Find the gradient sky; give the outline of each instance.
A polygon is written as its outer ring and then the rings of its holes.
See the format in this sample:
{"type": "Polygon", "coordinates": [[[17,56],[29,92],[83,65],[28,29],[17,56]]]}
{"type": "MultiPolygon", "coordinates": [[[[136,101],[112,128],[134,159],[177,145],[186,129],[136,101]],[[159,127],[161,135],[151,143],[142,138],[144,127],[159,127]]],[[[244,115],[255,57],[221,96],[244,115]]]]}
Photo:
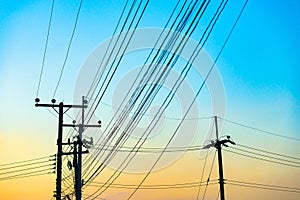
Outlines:
{"type": "MultiPolygon", "coordinates": [[[[262,129],[291,137],[300,138],[300,86],[299,82],[300,22],[300,2],[296,0],[282,1],[278,0],[270,1],[250,0],[240,20],[218,62],[217,66],[223,80],[226,96],[226,113],[225,118],[262,129]]],[[[0,131],[0,163],[6,163],[34,158],[56,153],[56,140],[57,120],[47,110],[33,107],[40,69],[51,3],[50,1],[18,0],[14,1],[4,0],[0,2],[0,90],[1,94],[0,131]]],[[[72,102],[75,82],[82,64],[97,45],[110,37],[124,4],[123,1],[97,1],[84,0],[82,10],[68,60],[56,99],[66,102],[72,102]]],[[[49,40],[49,45],[41,87],[40,96],[43,102],[50,102],[64,57],[68,40],[70,36],[78,3],[78,1],[56,1],[53,19],[53,24],[49,40]]],[[[300,169],[279,166],[224,153],[225,176],[233,179],[299,187],[300,169]]],[[[222,134],[230,134],[236,142],[297,157],[300,153],[299,142],[255,132],[225,122],[222,134]]],[[[10,200],[25,199],[50,199],[55,186],[55,175],[6,181],[0,182],[0,198],[10,200]]],[[[188,153],[172,165],[151,175],[146,184],[198,181],[203,163],[199,157],[199,153],[188,153]]],[[[216,57],[242,5],[242,0],[229,1],[228,7],[205,47],[212,58],[216,57]]],[[[230,199],[299,199],[299,195],[287,193],[274,192],[228,186],[226,196],[230,199]]],[[[170,1],[155,1],[151,2],[140,27],[162,27],[174,2],[170,1]]],[[[180,200],[195,199],[197,189],[155,191],[155,196],[148,199],[176,199],[180,200]]],[[[122,199],[129,191],[122,191],[113,189],[105,194],[107,199],[122,199]]],[[[136,185],[143,175],[124,174],[118,183],[129,181],[136,185]]],[[[135,199],[146,199],[153,191],[137,192],[135,199]]],[[[216,199],[217,188],[213,186],[208,191],[208,199],[216,199]]],[[[201,138],[196,137],[193,145],[200,145],[201,138]]],[[[213,176],[217,179],[217,171],[214,167],[213,176]]],[[[107,169],[106,176],[111,173],[107,169]]]]}

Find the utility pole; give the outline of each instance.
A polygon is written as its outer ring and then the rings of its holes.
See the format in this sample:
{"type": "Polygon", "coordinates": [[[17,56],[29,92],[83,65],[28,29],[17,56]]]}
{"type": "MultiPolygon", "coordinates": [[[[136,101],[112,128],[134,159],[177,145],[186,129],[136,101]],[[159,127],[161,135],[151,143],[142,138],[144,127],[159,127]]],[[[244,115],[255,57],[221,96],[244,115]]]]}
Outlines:
{"type": "Polygon", "coordinates": [[[79,178],[77,181],[77,186],[75,189],[76,196],[76,200],[81,200],[82,191],[81,190],[83,183],[83,181],[81,177],[82,171],[82,154],[86,152],[82,152],[82,148],[83,144],[82,135],[86,127],[87,128],[100,128],[101,126],[101,121],[98,121],[98,125],[89,125],[85,124],[85,116],[84,112],[85,104],[89,103],[85,99],[83,95],[82,98],[82,111],[81,124],[79,124],[79,128],[78,147],[78,158],[77,169],[77,173],[79,178]]]}
{"type": "Polygon", "coordinates": [[[206,145],[203,149],[207,149],[211,147],[215,147],[217,149],[218,153],[218,160],[219,176],[220,194],[220,200],[225,200],[224,182],[223,168],[222,153],[222,146],[228,147],[229,146],[225,143],[230,143],[234,145],[236,144],[230,139],[230,136],[226,136],[227,138],[228,139],[219,140],[218,125],[217,116],[214,117],[216,132],[216,141],[211,141],[211,144],[206,145]]]}
{"type": "MultiPolygon", "coordinates": [[[[78,132],[77,141],[74,142],[74,152],[73,150],[74,158],[73,163],[75,174],[75,185],[74,183],[75,194],[76,200],[81,200],[82,192],[81,190],[83,182],[81,175],[82,173],[82,154],[88,153],[88,151],[82,151],[83,142],[82,137],[85,128],[94,127],[101,127],[101,121],[98,121],[98,125],[89,125],[85,124],[85,120],[84,109],[88,106],[86,106],[88,102],[85,100],[84,96],[82,96],[81,115],[82,113],[81,119],[81,123],[77,125],[73,124],[72,125],[68,124],[64,124],[64,126],[73,127],[78,127],[78,132]],[[78,148],[77,150],[77,146],[78,144],[78,148]]],[[[70,153],[65,153],[65,155],[70,155],[70,153]]]]}
{"type": "MultiPolygon", "coordinates": [[[[78,162],[77,167],[78,167],[77,171],[79,179],[76,181],[78,181],[76,189],[76,200],[81,200],[82,190],[81,191],[82,185],[82,180],[81,176],[82,168],[82,144],[83,146],[82,140],[82,136],[84,129],[84,123],[85,117],[84,113],[84,109],[83,107],[81,112],[82,116],[81,119],[82,117],[81,124],[79,126],[79,136],[80,142],[79,140],[79,145],[78,152],[79,150],[78,158],[78,162]]],[[[88,102],[84,99],[84,96],[82,96],[82,107],[86,103],[88,102]]]]}
{"type": "Polygon", "coordinates": [[[57,147],[58,145],[57,152],[57,161],[56,172],[57,176],[56,181],[56,192],[55,197],[56,195],[56,200],[61,200],[61,192],[62,172],[62,157],[63,153],[62,148],[63,142],[62,144],[63,126],[64,126],[63,121],[63,114],[69,110],[71,108],[83,108],[87,106],[81,105],[66,105],[61,102],[59,104],[55,104],[57,100],[53,99],[51,101],[52,104],[39,104],[40,100],[41,99],[37,98],[35,100],[35,106],[38,107],[47,107],[54,108],[52,109],[58,108],[58,113],[59,117],[58,124],[58,128],[57,147]],[[66,108],[66,110],[63,109],[66,108]]]}
{"type": "Polygon", "coordinates": [[[214,119],[215,120],[216,136],[215,148],[217,149],[218,153],[218,158],[219,176],[220,194],[220,200],[225,200],[224,182],[223,168],[222,153],[222,146],[228,147],[228,145],[224,143],[230,143],[234,145],[236,144],[230,139],[230,136],[227,136],[227,139],[219,140],[218,125],[217,116],[215,116],[214,119]]]}
{"type": "Polygon", "coordinates": [[[221,147],[221,142],[220,144],[218,133],[218,129],[217,116],[214,117],[215,121],[216,135],[216,142],[215,147],[217,148],[218,154],[218,160],[219,172],[219,176],[220,192],[220,198],[221,200],[225,200],[224,182],[223,171],[223,166],[221,147]]]}

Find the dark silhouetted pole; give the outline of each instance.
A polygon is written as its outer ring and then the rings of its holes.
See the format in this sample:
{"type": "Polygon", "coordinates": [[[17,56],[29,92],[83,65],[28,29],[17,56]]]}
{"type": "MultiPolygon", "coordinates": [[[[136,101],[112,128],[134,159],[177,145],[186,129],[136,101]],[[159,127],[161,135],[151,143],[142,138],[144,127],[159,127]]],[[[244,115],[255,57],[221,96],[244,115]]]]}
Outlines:
{"type": "Polygon", "coordinates": [[[57,144],[58,148],[57,153],[57,163],[56,170],[57,174],[56,183],[56,195],[55,193],[56,200],[61,200],[61,194],[62,170],[62,155],[64,155],[63,151],[62,150],[62,144],[63,146],[62,140],[63,130],[63,126],[65,126],[63,123],[63,115],[69,108],[82,108],[82,105],[64,105],[61,101],[58,105],[54,103],[57,101],[54,99],[51,100],[52,104],[40,104],[40,99],[36,98],[35,101],[36,102],[35,106],[38,107],[45,107],[58,108],[58,113],[59,117],[58,124],[58,133],[57,144]],[[66,111],[64,111],[64,108],[68,108],[67,109],[66,111]]]}
{"type": "Polygon", "coordinates": [[[61,200],[61,189],[62,171],[62,143],[63,123],[63,106],[64,106],[62,102],[60,103],[59,104],[59,113],[58,111],[59,117],[58,132],[57,147],[58,145],[57,160],[57,165],[56,169],[57,173],[56,186],[56,198],[57,200],[61,200]]]}
{"type": "MultiPolygon", "coordinates": [[[[224,182],[223,168],[222,153],[222,146],[228,147],[229,146],[225,143],[229,143],[235,145],[235,144],[230,138],[230,136],[227,136],[227,139],[219,140],[218,126],[217,117],[216,115],[214,118],[215,119],[216,135],[216,141],[214,144],[214,145],[218,152],[218,158],[219,176],[220,194],[220,200],[225,200],[224,182]]],[[[212,145],[208,145],[208,149],[210,146],[212,145]]]]}
{"type": "Polygon", "coordinates": [[[217,148],[218,154],[218,161],[219,173],[219,177],[220,193],[220,200],[225,200],[224,182],[223,171],[223,166],[221,147],[222,149],[221,144],[220,140],[219,142],[218,125],[217,120],[217,116],[215,116],[214,119],[215,119],[216,135],[217,140],[215,146],[217,148]]]}
{"type": "Polygon", "coordinates": [[[93,127],[101,127],[101,121],[98,121],[98,125],[86,125],[85,122],[84,108],[88,107],[85,105],[88,103],[85,99],[83,95],[82,97],[82,111],[81,124],[78,125],[79,131],[78,131],[79,133],[77,142],[78,146],[78,153],[75,155],[78,155],[77,160],[76,167],[74,164],[75,172],[76,173],[78,178],[76,179],[75,180],[75,192],[76,200],[81,200],[82,193],[82,189],[83,181],[81,176],[82,172],[82,154],[87,153],[89,152],[87,151],[82,151],[83,141],[82,137],[84,130],[84,128],[93,127]]]}

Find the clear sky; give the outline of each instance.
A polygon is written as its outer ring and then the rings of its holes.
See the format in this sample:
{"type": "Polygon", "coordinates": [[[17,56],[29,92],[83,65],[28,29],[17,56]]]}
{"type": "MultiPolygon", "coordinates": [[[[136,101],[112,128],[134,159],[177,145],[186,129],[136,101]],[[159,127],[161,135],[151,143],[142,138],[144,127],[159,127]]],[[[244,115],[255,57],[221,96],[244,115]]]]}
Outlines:
{"type": "MultiPolygon", "coordinates": [[[[217,68],[223,81],[226,97],[226,119],[290,137],[300,138],[300,86],[299,82],[300,22],[300,2],[296,0],[283,1],[277,0],[250,0],[217,64],[217,68]]],[[[34,101],[40,70],[51,5],[51,1],[18,0],[14,1],[2,0],[0,4],[0,110],[0,163],[7,163],[55,154],[56,150],[57,119],[44,108],[34,108],[34,101]]],[[[72,103],[75,83],[83,63],[94,49],[111,36],[125,2],[121,1],[98,1],[84,0],[70,52],[61,83],[55,98],[59,101],[72,103]]],[[[39,98],[44,102],[50,102],[57,81],[73,26],[79,1],[56,0],[55,4],[47,54],[39,98]]],[[[257,161],[224,152],[224,164],[226,179],[254,181],[272,184],[300,187],[299,180],[300,176],[299,169],[257,161]]],[[[253,131],[225,122],[221,134],[230,134],[236,142],[297,157],[300,153],[299,142],[253,131]]],[[[55,175],[5,181],[0,181],[0,198],[10,200],[25,199],[50,199],[55,187],[55,175]]],[[[198,181],[203,163],[198,152],[187,153],[172,165],[152,174],[145,184],[151,184],[198,181]]],[[[239,0],[230,0],[225,11],[207,43],[205,49],[212,58],[216,57],[244,2],[239,0]]],[[[139,28],[154,27],[162,28],[176,1],[155,0],[150,2],[139,28]]],[[[274,192],[262,190],[228,186],[226,195],[230,199],[275,199],[274,192]]],[[[149,199],[176,199],[180,200],[195,199],[198,190],[194,189],[162,190],[155,192],[155,197],[149,199]]],[[[121,199],[131,191],[111,189],[106,192],[103,198],[112,199],[121,199]]],[[[120,177],[119,183],[137,184],[143,175],[126,174],[120,177]]],[[[299,199],[299,194],[276,192],[277,199],[299,199]]],[[[145,199],[152,191],[143,190],[137,193],[135,199],[145,199]]],[[[215,199],[218,189],[213,185],[208,191],[208,198],[215,199]]],[[[201,145],[202,138],[197,136],[191,145],[201,145]]],[[[217,168],[214,168],[212,176],[217,179],[217,168]]],[[[108,113],[99,116],[105,125],[105,118],[108,113]]],[[[199,35],[195,34],[191,39],[199,40],[199,35]]],[[[128,66],[122,70],[129,72],[132,68],[128,66]]],[[[192,88],[198,88],[193,81],[192,88]]],[[[197,101],[201,104],[201,95],[197,101]]],[[[103,176],[109,176],[109,170],[103,176]]],[[[94,187],[86,190],[94,191],[94,187]]],[[[206,104],[199,106],[205,108],[206,104]]]]}

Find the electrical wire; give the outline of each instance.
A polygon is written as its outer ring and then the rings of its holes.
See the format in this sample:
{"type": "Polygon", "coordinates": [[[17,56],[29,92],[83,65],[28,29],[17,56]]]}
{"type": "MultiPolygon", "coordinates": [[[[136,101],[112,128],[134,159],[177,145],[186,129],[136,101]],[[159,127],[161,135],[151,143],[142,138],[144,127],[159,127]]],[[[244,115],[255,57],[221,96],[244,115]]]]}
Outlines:
{"type": "Polygon", "coordinates": [[[208,178],[206,182],[206,184],[202,199],[203,200],[204,200],[205,196],[206,196],[207,188],[209,184],[211,175],[213,169],[214,163],[216,156],[217,149],[214,154],[214,155],[211,166],[208,178]]]}
{"type": "MultiPolygon", "coordinates": [[[[148,0],[144,6],[144,7],[140,16],[136,24],[133,32],[134,33],[135,29],[136,31],[137,26],[139,23],[141,19],[141,18],[143,15],[147,6],[148,6],[149,0],[148,0]]],[[[119,65],[122,58],[124,54],[125,50],[126,50],[133,35],[133,34],[130,36],[130,38],[127,44],[126,45],[126,46],[123,53],[122,54],[122,55],[119,60],[117,64],[117,66],[119,65]]],[[[100,101],[103,96],[104,93],[103,92],[100,98],[97,103],[96,107],[95,108],[98,106],[100,101]]],[[[135,17],[137,13],[136,11],[135,15],[135,17]]],[[[115,68],[114,73],[116,69],[117,68],[115,68]]],[[[110,79],[111,81],[112,76],[110,79]]],[[[94,108],[94,110],[93,113],[95,110],[94,108]]],[[[106,88],[107,90],[107,87],[106,88]]]]}
{"type": "Polygon", "coordinates": [[[52,2],[50,16],[48,24],[48,26],[46,38],[44,50],[42,61],[40,75],[39,74],[39,79],[36,93],[36,97],[40,96],[39,95],[40,87],[43,73],[45,62],[46,56],[48,45],[49,38],[51,26],[52,18],[53,15],[54,5],[55,0],[52,0],[52,2]]]}
{"type": "MultiPolygon", "coordinates": [[[[197,182],[179,183],[169,184],[151,185],[145,185],[140,188],[141,189],[150,190],[165,189],[169,189],[188,188],[197,187],[200,185],[204,185],[204,183],[207,184],[206,180],[205,182],[197,182]]],[[[104,186],[107,187],[117,188],[128,189],[133,189],[138,185],[134,185],[116,184],[112,184],[109,186],[104,186]]],[[[101,186],[106,183],[98,182],[93,182],[93,184],[88,185],[92,187],[97,187],[101,186]]],[[[217,178],[216,180],[212,180],[210,184],[217,184],[217,180],[218,182],[217,178]]]]}
{"type": "Polygon", "coordinates": [[[284,192],[299,193],[300,195],[300,188],[290,187],[274,185],[266,184],[253,183],[249,182],[242,181],[230,180],[226,180],[226,184],[229,185],[239,186],[243,187],[252,188],[260,189],[269,190],[280,192],[284,192]]]}
{"type": "MultiPolygon", "coordinates": [[[[178,1],[168,21],[166,25],[165,24],[165,29],[175,11],[178,5],[178,2],[180,1],[178,1]]],[[[161,43],[161,47],[160,47],[158,52],[156,54],[153,59],[155,59],[156,58],[166,39],[164,39],[162,45],[161,43]]],[[[154,48],[153,48],[148,57],[146,60],[145,64],[143,66],[144,68],[146,64],[148,59],[150,58],[150,54],[153,52],[154,48]]],[[[138,80],[136,79],[140,76],[136,76],[135,82],[138,80]]],[[[112,123],[112,120],[109,123],[109,125],[107,127],[112,123]]],[[[171,29],[174,25],[174,22],[171,27],[171,29]]],[[[121,104],[121,106],[124,102],[124,99],[121,104]]],[[[161,33],[159,38],[160,38],[163,32],[161,33]]],[[[115,115],[112,119],[115,117],[117,113],[115,113],[115,115]]],[[[166,34],[169,35],[170,31],[166,34]]],[[[185,5],[186,1],[185,1],[183,6],[185,5]]],[[[142,68],[139,73],[140,74],[142,70],[142,68]]],[[[155,45],[156,47],[157,43],[157,41],[155,45]]],[[[178,15],[176,18],[177,20],[178,15]]],[[[107,130],[103,131],[106,132],[106,131],[107,130]]],[[[179,13],[181,13],[180,11],[179,13]]],[[[181,10],[182,12],[182,9],[181,10]]],[[[132,87],[131,88],[132,90],[132,87]]],[[[125,113],[125,110],[124,111],[125,113]]],[[[124,120],[124,117],[123,118],[124,120]]]]}
{"type": "Polygon", "coordinates": [[[283,189],[298,190],[300,193],[300,188],[287,186],[278,185],[270,184],[258,183],[254,182],[238,181],[239,180],[226,179],[226,184],[228,181],[228,183],[232,182],[235,183],[246,184],[250,185],[261,186],[275,188],[283,189]]]}
{"type": "MultiPolygon", "coordinates": [[[[55,161],[55,159],[53,160],[42,161],[30,163],[19,165],[6,167],[4,168],[0,168],[0,171],[4,170],[8,170],[16,168],[25,167],[29,166],[34,165],[45,163],[47,163],[51,161],[55,161]]],[[[1,172],[0,174],[1,176],[1,172]]]]}
{"type": "Polygon", "coordinates": [[[257,128],[247,125],[241,123],[235,122],[234,121],[219,117],[218,118],[220,119],[230,123],[236,125],[246,128],[254,130],[259,132],[268,134],[274,136],[283,138],[291,140],[300,142],[300,139],[298,138],[288,136],[272,132],[263,130],[258,128],[257,128]]]}
{"type": "MultiPolygon", "coordinates": [[[[202,182],[204,175],[204,173],[206,165],[208,154],[210,152],[206,152],[204,163],[204,165],[202,169],[201,177],[200,182],[202,182]]],[[[198,189],[197,194],[197,198],[195,199],[199,200],[199,197],[201,189],[201,186],[200,183],[198,189]]],[[[215,129],[214,128],[214,124],[215,125],[213,122],[213,127],[212,125],[211,130],[215,129]]],[[[211,141],[212,138],[212,133],[210,139],[211,141]]]]}
{"type": "Polygon", "coordinates": [[[57,90],[60,84],[64,69],[66,65],[68,59],[69,53],[73,40],[79,17],[82,5],[83,0],[80,0],[80,2],[77,12],[75,21],[71,36],[71,37],[69,41],[65,57],[63,64],[60,71],[59,78],[56,85],[53,95],[53,100],[57,92],[57,90]]]}
{"type": "MultiPolygon", "coordinates": [[[[125,130],[125,132],[126,132],[126,131],[125,130]]],[[[128,161],[128,163],[129,163],[129,162],[128,161]]],[[[125,166],[126,168],[126,165],[125,166]]]]}
{"type": "Polygon", "coordinates": [[[298,157],[291,156],[277,153],[268,151],[261,149],[255,148],[250,146],[239,144],[235,144],[238,146],[249,149],[262,152],[265,153],[277,156],[288,158],[296,160],[300,160],[300,158],[298,157]]]}
{"type": "MultiPolygon", "coordinates": [[[[203,82],[195,96],[195,97],[192,102],[193,104],[196,98],[199,94],[203,87],[210,74],[216,63],[218,59],[226,45],[237,23],[240,17],[243,12],[246,5],[248,1],[246,1],[241,11],[232,28],[223,45],[212,66],[211,67],[203,82]]],[[[144,182],[149,175],[153,169],[155,167],[152,167],[141,182],[140,185],[144,182]]],[[[128,198],[127,200],[129,200],[138,189],[138,186],[134,191],[128,198]]],[[[177,128],[175,132],[171,138],[167,145],[168,145],[173,138],[176,133],[178,130],[178,128],[177,128]]],[[[184,119],[188,112],[191,107],[191,105],[188,110],[183,117],[184,119]]],[[[155,166],[158,161],[156,162],[155,162],[153,166],[155,166]]],[[[181,122],[178,127],[179,127],[181,125],[182,121],[181,122]]],[[[157,159],[159,160],[161,157],[161,156],[157,159]]]]}
{"type": "Polygon", "coordinates": [[[40,160],[53,157],[57,155],[50,155],[52,156],[47,156],[36,158],[23,161],[14,162],[5,164],[1,164],[0,167],[5,166],[13,165],[23,163],[34,161],[40,160]]]}
{"type": "Polygon", "coordinates": [[[262,153],[252,152],[254,151],[245,150],[238,148],[230,146],[229,148],[230,148],[234,150],[241,151],[243,152],[252,154],[258,156],[264,157],[269,159],[273,159],[277,161],[281,161],[283,162],[295,164],[299,166],[300,166],[300,162],[293,161],[285,159],[272,156],[263,154],[262,153]]]}
{"type": "Polygon", "coordinates": [[[0,181],[8,180],[13,179],[22,178],[34,176],[38,175],[42,175],[51,173],[52,172],[53,174],[53,171],[51,170],[56,169],[52,167],[50,168],[39,170],[23,173],[15,175],[8,176],[2,177],[1,176],[0,181]],[[41,174],[41,172],[46,172],[44,171],[48,171],[48,173],[43,173],[41,174]]]}
{"type": "Polygon", "coordinates": [[[263,161],[269,162],[271,163],[283,165],[291,167],[300,168],[300,166],[298,165],[290,164],[282,162],[275,161],[263,158],[260,158],[255,156],[249,155],[242,153],[234,151],[229,150],[224,148],[223,150],[227,152],[228,152],[242,156],[249,158],[251,158],[263,161]]]}
{"type": "MultiPolygon", "coordinates": [[[[203,82],[195,96],[195,97],[192,102],[188,109],[183,118],[185,118],[187,115],[192,106],[191,106],[194,102],[202,89],[211,72],[215,65],[219,57],[227,43],[235,26],[236,26],[237,22],[240,17],[240,16],[243,11],[245,6],[244,6],[240,14],[231,30],[222,47],[219,53],[210,69],[203,82]]],[[[149,171],[141,182],[140,185],[144,182],[151,172],[156,164],[157,164],[158,160],[161,158],[162,154],[158,157],[158,159],[157,160],[149,171]]],[[[173,135],[170,139],[167,145],[165,146],[168,146],[170,142],[171,142],[178,130],[182,123],[182,120],[179,125],[175,131],[173,135]]],[[[129,200],[134,194],[138,189],[138,186],[134,191],[128,198],[127,200],[129,200]]]]}
{"type": "MultiPolygon", "coordinates": [[[[123,146],[122,148],[118,149],[118,152],[138,153],[159,153],[164,149],[162,148],[146,147],[138,149],[134,149],[134,147],[123,146]]],[[[188,146],[186,147],[172,147],[164,151],[167,153],[188,152],[192,152],[195,151],[204,150],[203,147],[205,146],[188,146]]],[[[111,146],[107,148],[105,147],[94,147],[91,149],[100,149],[103,151],[111,151],[113,147],[111,146]]]]}

